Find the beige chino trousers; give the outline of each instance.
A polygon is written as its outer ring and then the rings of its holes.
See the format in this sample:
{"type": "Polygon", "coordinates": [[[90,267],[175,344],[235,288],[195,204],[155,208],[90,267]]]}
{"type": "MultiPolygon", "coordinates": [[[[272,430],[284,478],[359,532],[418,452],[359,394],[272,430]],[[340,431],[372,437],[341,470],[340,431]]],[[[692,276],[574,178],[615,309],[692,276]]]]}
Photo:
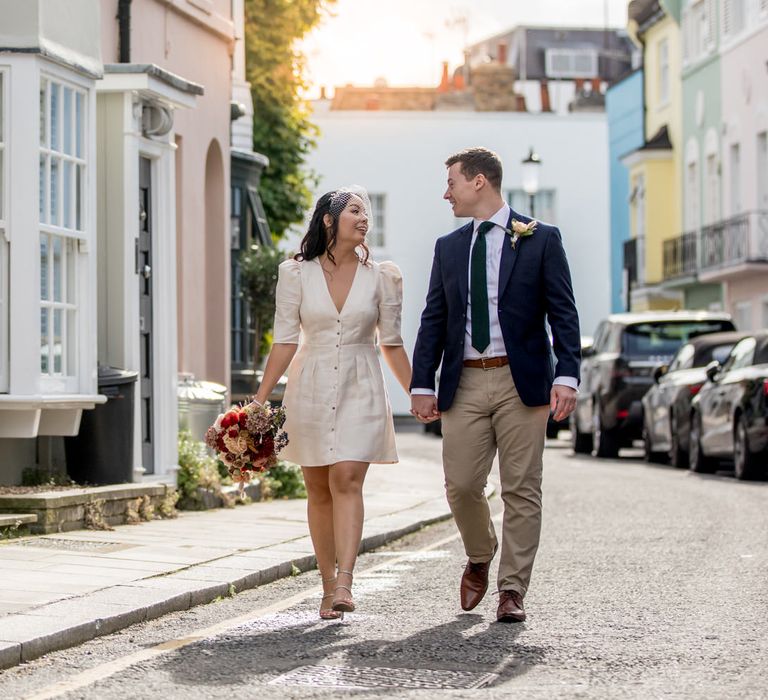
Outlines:
{"type": "Polygon", "coordinates": [[[504,506],[498,590],[515,590],[524,596],[527,591],[539,542],[541,525],[541,488],[543,453],[549,405],[528,407],[520,399],[508,366],[493,369],[463,368],[455,398],[450,409],[442,413],[443,459],[447,499],[461,535],[469,560],[476,563],[489,561],[495,554],[498,542],[484,490],[497,450],[499,455],[501,495],[504,506]]]}

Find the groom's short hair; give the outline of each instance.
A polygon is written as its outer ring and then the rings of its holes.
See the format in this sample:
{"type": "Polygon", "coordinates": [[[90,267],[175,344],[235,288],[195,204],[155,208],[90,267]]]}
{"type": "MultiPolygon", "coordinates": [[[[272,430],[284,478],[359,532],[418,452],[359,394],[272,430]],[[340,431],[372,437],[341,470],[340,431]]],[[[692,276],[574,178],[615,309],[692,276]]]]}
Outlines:
{"type": "Polygon", "coordinates": [[[445,165],[449,168],[456,163],[460,163],[460,169],[465,178],[470,179],[475,177],[479,174],[483,174],[488,181],[497,191],[501,190],[503,172],[501,159],[494,151],[481,147],[471,147],[458,152],[452,155],[446,160],[445,165]]]}

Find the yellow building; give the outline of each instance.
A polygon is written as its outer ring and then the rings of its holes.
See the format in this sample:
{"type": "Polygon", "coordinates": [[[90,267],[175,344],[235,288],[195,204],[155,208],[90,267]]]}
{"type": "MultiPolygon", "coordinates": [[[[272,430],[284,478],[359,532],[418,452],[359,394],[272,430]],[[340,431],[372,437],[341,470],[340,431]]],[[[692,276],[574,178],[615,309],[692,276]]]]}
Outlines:
{"type": "Polygon", "coordinates": [[[681,38],[679,25],[663,0],[633,0],[629,6],[629,32],[643,50],[644,64],[644,145],[623,157],[622,161],[629,171],[630,191],[630,226],[631,238],[625,245],[624,260],[630,307],[633,311],[682,308],[684,295],[676,291],[663,288],[663,241],[678,234],[681,229],[680,187],[681,167],[682,93],[680,77],[681,38]]]}

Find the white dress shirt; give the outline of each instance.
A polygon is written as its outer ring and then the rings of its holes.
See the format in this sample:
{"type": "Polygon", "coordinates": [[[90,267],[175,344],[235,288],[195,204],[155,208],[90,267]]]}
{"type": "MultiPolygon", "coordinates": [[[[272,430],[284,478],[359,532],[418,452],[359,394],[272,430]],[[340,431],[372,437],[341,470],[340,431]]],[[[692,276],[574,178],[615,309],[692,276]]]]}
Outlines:
{"type": "MultiPolygon", "coordinates": [[[[481,354],[472,346],[471,335],[471,321],[472,313],[471,294],[468,299],[464,347],[464,360],[504,356],[507,355],[498,315],[499,274],[502,251],[506,236],[504,231],[510,216],[510,207],[506,204],[487,220],[496,225],[485,234],[486,246],[486,272],[489,316],[490,324],[490,344],[481,354]]],[[[555,377],[553,383],[567,386],[574,389],[578,388],[578,380],[574,377],[555,377]]],[[[474,245],[477,238],[477,230],[483,219],[474,219],[470,251],[474,245]]],[[[434,395],[432,389],[412,388],[411,395],[434,395]]],[[[471,256],[470,254],[469,271],[469,289],[471,289],[471,256]]]]}

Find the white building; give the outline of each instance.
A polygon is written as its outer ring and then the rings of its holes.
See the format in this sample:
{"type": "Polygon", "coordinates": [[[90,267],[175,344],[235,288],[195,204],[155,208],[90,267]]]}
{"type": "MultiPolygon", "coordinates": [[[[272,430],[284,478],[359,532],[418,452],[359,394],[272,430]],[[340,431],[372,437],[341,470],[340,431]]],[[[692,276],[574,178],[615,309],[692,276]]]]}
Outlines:
{"type": "MultiPolygon", "coordinates": [[[[503,191],[515,210],[528,214],[530,207],[521,187],[521,163],[532,146],[542,158],[541,181],[535,204],[535,217],[559,226],[570,263],[583,334],[590,334],[610,309],[608,141],[606,115],[600,112],[563,115],[514,112],[443,111],[330,111],[326,102],[317,102],[313,118],[321,133],[308,165],[321,176],[316,195],[353,182],[367,187],[375,210],[371,239],[374,260],[391,259],[401,267],[404,277],[403,337],[410,355],[413,347],[426,294],[435,240],[465,222],[454,219],[449,204],[441,199],[446,187],[445,158],[462,148],[481,145],[498,152],[505,165],[503,191]]],[[[389,391],[395,414],[407,414],[410,401],[389,374],[389,391]]]]}

